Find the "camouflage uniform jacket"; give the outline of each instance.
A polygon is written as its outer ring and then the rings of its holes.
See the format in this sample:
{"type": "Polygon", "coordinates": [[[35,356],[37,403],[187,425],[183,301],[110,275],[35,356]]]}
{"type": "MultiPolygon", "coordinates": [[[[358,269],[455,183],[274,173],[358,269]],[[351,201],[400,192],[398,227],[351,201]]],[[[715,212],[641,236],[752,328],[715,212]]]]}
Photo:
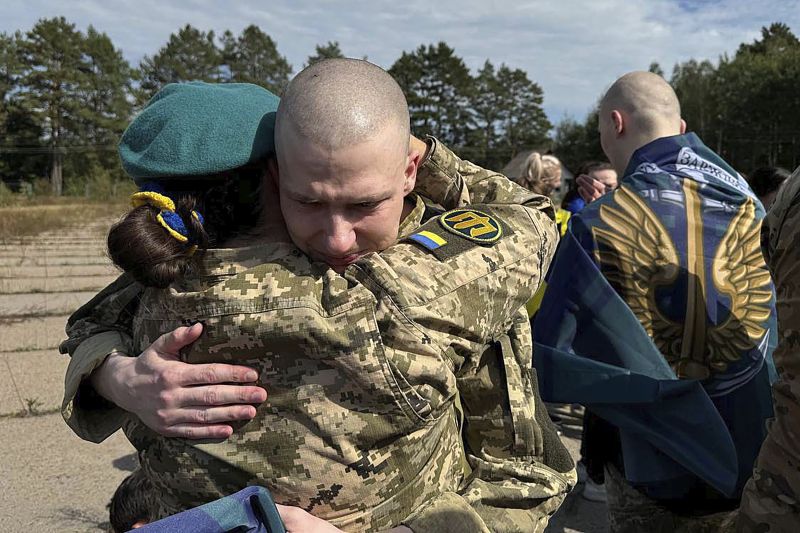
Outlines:
{"type": "Polygon", "coordinates": [[[779,377],[772,390],[776,418],[769,424],[768,433],[757,459],[753,475],[746,485],[742,499],[738,529],[743,531],[780,532],[796,531],[800,525],[800,249],[797,244],[800,227],[800,171],[795,171],[792,177],[785,182],[764,221],[763,232],[763,251],[776,287],[779,340],[773,356],[779,377]]]}
{"type": "MultiPolygon", "coordinates": [[[[163,494],[164,514],[201,504],[251,484],[267,485],[278,503],[298,506],[347,530],[378,530],[404,523],[416,531],[541,531],[575,480],[570,458],[555,434],[536,391],[530,329],[523,308],[549,264],[557,239],[549,202],[492,173],[461,160],[439,144],[419,177],[417,192],[446,207],[469,206],[476,211],[454,212],[475,229],[477,211],[502,228],[502,237],[488,245],[478,245],[454,231],[446,231],[438,217],[420,225],[425,210],[421,200],[401,226],[401,242],[379,254],[371,254],[339,276],[324,265],[314,263],[289,244],[207,252],[200,275],[184,287],[145,291],[134,319],[132,353],[139,353],[160,335],[189,320],[203,320],[205,333],[184,357],[189,362],[231,361],[256,368],[269,395],[256,417],[224,442],[205,444],[161,437],[133,419],[126,422],[126,433],[139,450],[143,468],[163,494]],[[446,243],[429,249],[413,241],[420,233],[446,243]]],[[[73,398],[66,397],[64,415],[78,433],[87,436],[73,398]]],[[[86,336],[87,320],[72,322],[76,337],[86,336]]],[[[115,303],[118,310],[129,306],[123,298],[115,303]]],[[[78,388],[73,380],[66,394],[78,388]]]]}

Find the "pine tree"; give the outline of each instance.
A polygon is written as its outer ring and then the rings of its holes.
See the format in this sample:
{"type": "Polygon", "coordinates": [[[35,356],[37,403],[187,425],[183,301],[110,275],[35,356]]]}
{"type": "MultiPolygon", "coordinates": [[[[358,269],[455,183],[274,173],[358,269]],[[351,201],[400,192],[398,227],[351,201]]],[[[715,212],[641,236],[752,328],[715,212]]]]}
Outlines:
{"type": "Polygon", "coordinates": [[[86,166],[95,165],[107,171],[113,170],[117,177],[122,177],[116,152],[116,145],[132,114],[132,105],[131,101],[132,89],[131,83],[132,73],[130,66],[123,57],[121,51],[115,48],[109,37],[89,26],[82,48],[84,64],[80,86],[81,111],[79,112],[81,144],[92,146],[93,150],[88,152],[89,157],[80,157],[79,164],[86,166]]]}
{"type": "Polygon", "coordinates": [[[497,147],[499,136],[498,130],[502,130],[500,102],[502,89],[497,79],[494,65],[487,59],[475,78],[473,96],[471,104],[473,110],[476,127],[470,136],[470,144],[473,149],[471,156],[476,163],[491,168],[501,168],[508,160],[505,154],[498,153],[497,147]]]}
{"type": "Polygon", "coordinates": [[[412,129],[419,134],[433,134],[452,147],[461,148],[467,145],[470,130],[474,127],[470,104],[473,88],[473,81],[463,59],[455,55],[455,51],[443,42],[436,45],[420,46],[415,52],[409,53],[404,52],[389,70],[406,94],[411,115],[412,129]]]}
{"type": "Polygon", "coordinates": [[[540,86],[529,79],[527,73],[520,69],[512,69],[502,64],[497,71],[497,82],[500,88],[499,99],[500,120],[503,126],[503,139],[500,149],[504,151],[508,159],[512,158],[520,151],[527,148],[535,148],[548,141],[548,132],[552,127],[542,107],[543,99],[543,92],[540,86]]]}
{"type": "Polygon", "coordinates": [[[217,82],[222,77],[221,68],[221,53],[215,44],[215,36],[213,31],[203,32],[187,24],[175,34],[171,34],[167,43],[153,57],[145,56],[140,65],[141,80],[139,98],[140,103],[144,103],[166,84],[175,82],[196,81],[217,82]]]}
{"type": "Polygon", "coordinates": [[[276,94],[280,94],[288,83],[292,68],[285,57],[278,52],[277,47],[272,38],[255,25],[250,25],[242,31],[241,35],[237,38],[229,31],[225,32],[221,38],[222,48],[222,61],[227,67],[227,81],[253,83],[262,86],[276,94]]]}
{"type": "Polygon", "coordinates": [[[341,58],[345,58],[340,48],[338,41],[329,41],[324,45],[316,45],[315,50],[315,54],[308,57],[306,65],[307,67],[319,61],[326,59],[341,58]]]}
{"type": "Polygon", "coordinates": [[[77,95],[81,81],[83,65],[81,50],[83,35],[63,17],[39,20],[18,44],[19,59],[24,66],[19,82],[20,91],[18,99],[23,108],[34,114],[43,128],[46,141],[51,150],[50,180],[53,194],[60,195],[63,187],[63,165],[64,147],[77,130],[81,103],[77,95]]]}
{"type": "Polygon", "coordinates": [[[28,180],[46,174],[48,161],[43,157],[32,157],[29,152],[38,152],[42,130],[33,113],[21,105],[19,99],[19,80],[23,70],[20,60],[18,46],[23,34],[19,32],[10,35],[0,32],[0,180],[18,183],[22,180],[28,180]]]}

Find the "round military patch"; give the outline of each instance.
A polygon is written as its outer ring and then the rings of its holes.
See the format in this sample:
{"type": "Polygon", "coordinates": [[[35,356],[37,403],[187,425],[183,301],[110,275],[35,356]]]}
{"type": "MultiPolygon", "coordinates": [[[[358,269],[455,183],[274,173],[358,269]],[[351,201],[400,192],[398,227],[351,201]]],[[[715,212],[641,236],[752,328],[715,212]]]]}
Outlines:
{"type": "Polygon", "coordinates": [[[439,216],[439,222],[444,228],[450,232],[475,242],[487,244],[496,242],[502,235],[502,227],[499,220],[481,211],[470,209],[456,209],[447,212],[439,216]]]}

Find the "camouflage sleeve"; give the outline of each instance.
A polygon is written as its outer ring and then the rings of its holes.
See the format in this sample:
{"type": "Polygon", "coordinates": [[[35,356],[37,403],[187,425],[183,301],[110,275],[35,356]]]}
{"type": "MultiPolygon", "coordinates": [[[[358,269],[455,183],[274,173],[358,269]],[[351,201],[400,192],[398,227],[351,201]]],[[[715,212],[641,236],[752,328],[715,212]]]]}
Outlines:
{"type": "Polygon", "coordinates": [[[520,204],[542,211],[555,221],[555,211],[549,198],[536,194],[513,182],[502,174],[488,170],[461,159],[443,144],[432,137],[428,137],[431,144],[427,161],[421,166],[417,176],[416,192],[448,209],[454,209],[469,204],[520,204]]]}
{"type": "Polygon", "coordinates": [[[397,311],[382,320],[389,324],[414,324],[408,328],[387,327],[382,339],[395,364],[404,369],[423,364],[419,356],[433,345],[454,372],[455,390],[444,404],[453,413],[461,413],[466,476],[457,490],[438,494],[404,521],[413,531],[541,531],[575,482],[574,465],[552,426],[538,394],[532,362],[532,344],[529,321],[523,307],[539,285],[555,251],[558,235],[554,221],[539,207],[550,201],[520,205],[530,196],[500,182],[501,187],[488,185],[498,175],[469,165],[471,178],[482,172],[487,178],[474,180],[477,191],[487,184],[484,201],[506,195],[507,203],[474,204],[474,209],[487,214],[509,231],[492,244],[469,245],[435,218],[419,228],[418,234],[432,235],[442,245],[432,250],[403,241],[359,266],[366,277],[362,282],[390,300],[397,311]]]}
{"type": "Polygon", "coordinates": [[[800,249],[797,244],[800,227],[800,170],[796,172],[783,186],[764,221],[765,257],[775,283],[777,297],[776,306],[778,318],[779,342],[772,356],[780,377],[773,387],[775,417],[769,426],[768,433],[758,456],[752,477],[746,484],[742,499],[738,527],[738,531],[794,531],[800,523],[800,393],[800,299],[800,249]]]}
{"type": "Polygon", "coordinates": [[[122,275],[74,313],[68,320],[66,328],[68,339],[61,343],[59,351],[71,355],[65,378],[65,391],[62,403],[62,417],[77,435],[86,440],[99,443],[119,429],[125,418],[125,412],[97,394],[87,380],[94,370],[101,365],[112,351],[119,351],[128,354],[132,352],[131,330],[132,318],[144,288],[127,275],[122,275]]]}

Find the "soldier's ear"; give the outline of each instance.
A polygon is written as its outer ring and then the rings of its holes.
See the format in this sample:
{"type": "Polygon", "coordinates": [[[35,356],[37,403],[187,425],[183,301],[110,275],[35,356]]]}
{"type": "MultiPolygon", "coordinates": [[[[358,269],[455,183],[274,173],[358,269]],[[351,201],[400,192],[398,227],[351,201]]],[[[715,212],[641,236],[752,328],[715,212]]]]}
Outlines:
{"type": "Polygon", "coordinates": [[[403,194],[406,195],[414,189],[416,182],[416,177],[420,162],[421,162],[423,154],[419,153],[419,151],[411,149],[407,157],[404,173],[404,179],[403,194]]]}
{"type": "Polygon", "coordinates": [[[613,122],[614,126],[614,130],[617,136],[621,136],[625,129],[625,123],[623,115],[617,110],[613,110],[611,114],[611,118],[613,122]]]}
{"type": "Polygon", "coordinates": [[[681,119],[680,122],[680,134],[685,134],[687,127],[687,125],[684,119],[681,119]]]}

